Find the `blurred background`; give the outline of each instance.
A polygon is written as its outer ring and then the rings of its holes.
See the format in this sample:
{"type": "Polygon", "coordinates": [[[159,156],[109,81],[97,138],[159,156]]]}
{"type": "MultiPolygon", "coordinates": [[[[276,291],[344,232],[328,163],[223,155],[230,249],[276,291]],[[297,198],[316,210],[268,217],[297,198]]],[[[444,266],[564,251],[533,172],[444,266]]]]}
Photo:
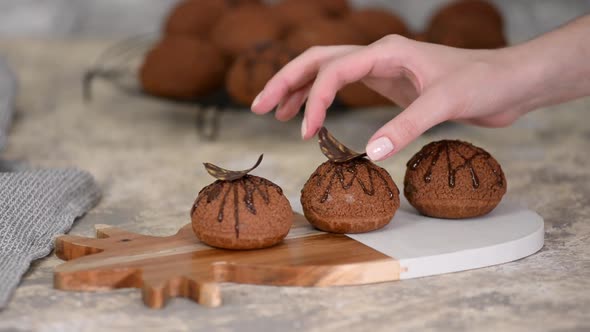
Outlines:
{"type": "MultiPolygon", "coordinates": [[[[96,78],[106,80],[128,93],[217,108],[211,117],[201,116],[202,112],[197,112],[197,125],[203,137],[214,137],[218,130],[219,110],[247,109],[267,81],[288,61],[313,45],[357,44],[366,45],[388,34],[400,34],[414,39],[456,47],[478,49],[491,49],[519,43],[551,30],[575,18],[590,12],[590,0],[498,0],[478,1],[420,0],[299,0],[83,0],[0,0],[0,40],[45,43],[52,44],[60,54],[87,61],[85,73],[71,67],[67,70],[84,78],[84,96],[89,98],[96,78]],[[81,41],[103,45],[89,56],[77,54],[74,45],[81,46],[81,41]],[[55,44],[60,42],[73,47],[61,47],[55,44]]],[[[338,92],[334,108],[370,108],[393,105],[390,101],[375,93],[359,83],[353,83],[338,92]]],[[[13,62],[21,56],[8,57],[13,62]]]]}
{"type": "MultiPolygon", "coordinates": [[[[173,0],[0,0],[0,38],[22,37],[45,38],[110,38],[159,30],[158,24],[177,1],[173,0]]],[[[590,0],[492,0],[502,11],[506,21],[506,32],[510,43],[518,43],[550,30],[574,18],[590,11],[590,0]]],[[[366,6],[391,8],[402,15],[413,30],[422,30],[432,12],[441,5],[449,2],[445,0],[422,0],[418,1],[398,0],[350,0],[354,5],[360,7],[366,6]]]]}

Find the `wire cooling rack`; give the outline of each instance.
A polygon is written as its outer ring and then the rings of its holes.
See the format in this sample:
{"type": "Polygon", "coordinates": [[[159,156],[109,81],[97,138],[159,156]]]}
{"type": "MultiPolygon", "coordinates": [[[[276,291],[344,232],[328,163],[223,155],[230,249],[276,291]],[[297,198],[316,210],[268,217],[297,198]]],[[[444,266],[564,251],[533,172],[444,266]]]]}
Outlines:
{"type": "Polygon", "coordinates": [[[91,102],[93,98],[92,88],[95,81],[99,80],[108,83],[118,90],[128,95],[132,96],[162,100],[177,104],[194,105],[195,111],[195,121],[196,129],[200,138],[206,140],[213,140],[219,135],[219,130],[221,113],[230,109],[236,109],[235,105],[224,90],[220,90],[206,97],[196,99],[182,100],[154,96],[143,91],[138,78],[138,71],[145,55],[157,40],[157,34],[146,34],[127,38],[112,45],[99,55],[94,63],[84,74],[82,80],[84,101],[91,102]]]}

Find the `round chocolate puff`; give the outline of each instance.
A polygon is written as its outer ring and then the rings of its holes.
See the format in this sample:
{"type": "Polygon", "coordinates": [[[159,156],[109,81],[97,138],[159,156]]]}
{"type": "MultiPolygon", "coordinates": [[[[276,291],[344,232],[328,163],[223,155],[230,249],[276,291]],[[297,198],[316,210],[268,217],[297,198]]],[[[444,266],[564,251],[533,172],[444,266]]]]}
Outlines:
{"type": "Polygon", "coordinates": [[[197,237],[204,243],[214,247],[228,249],[257,249],[264,248],[278,244],[285,238],[291,227],[293,220],[293,212],[289,202],[283,193],[281,188],[272,182],[261,177],[247,174],[259,165],[262,159],[262,154],[254,167],[243,171],[229,171],[211,164],[205,164],[206,170],[218,180],[200,190],[191,211],[192,228],[197,237]]]}
{"type": "Polygon", "coordinates": [[[503,47],[507,45],[506,38],[504,34],[502,15],[496,7],[487,1],[479,0],[464,0],[454,2],[442,8],[435,13],[431,19],[426,32],[428,41],[435,43],[453,47],[473,49],[491,49],[503,47]]]}
{"type": "Polygon", "coordinates": [[[301,192],[301,202],[306,219],[314,226],[321,230],[334,233],[360,233],[375,230],[383,227],[391,221],[400,205],[398,189],[388,172],[367,159],[365,154],[359,154],[347,148],[335,139],[326,129],[322,128],[318,135],[322,151],[329,159],[317,168],[306,182],[301,192]]]}
{"type": "Polygon", "coordinates": [[[507,186],[505,176],[498,162],[486,151],[469,143],[456,140],[444,140],[433,142],[425,146],[408,161],[404,182],[404,193],[409,202],[423,215],[440,218],[458,219],[475,217],[487,214],[497,206],[506,192],[507,186]]]}
{"type": "Polygon", "coordinates": [[[143,90],[153,95],[170,98],[189,99],[206,95],[217,89],[222,85],[226,67],[222,54],[215,46],[208,42],[185,36],[170,36],[165,37],[148,52],[139,71],[139,77],[143,90]]]}

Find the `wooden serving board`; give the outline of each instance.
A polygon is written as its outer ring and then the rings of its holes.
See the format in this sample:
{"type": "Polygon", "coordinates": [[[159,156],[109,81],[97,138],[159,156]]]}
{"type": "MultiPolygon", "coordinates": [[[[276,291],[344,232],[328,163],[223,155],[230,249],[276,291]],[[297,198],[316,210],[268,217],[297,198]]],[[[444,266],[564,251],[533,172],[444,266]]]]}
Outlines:
{"type": "Polygon", "coordinates": [[[224,282],[285,286],[329,286],[356,285],[383,282],[465,270],[503,263],[521,258],[538,251],[543,245],[543,220],[534,212],[508,204],[502,204],[490,214],[481,218],[469,220],[441,220],[420,216],[402,200],[402,206],[391,223],[380,231],[349,236],[323,233],[312,228],[299,213],[287,239],[277,246],[261,250],[239,251],[215,249],[200,243],[193,234],[190,224],[186,225],[176,235],[165,237],[146,236],[103,225],[96,225],[97,239],[68,235],[56,238],[56,255],[67,262],[56,267],[54,273],[54,286],[59,289],[77,291],[94,291],[133,287],[141,289],[144,303],[151,308],[162,308],[170,297],[187,297],[207,306],[213,307],[221,305],[221,296],[218,284],[224,282]]]}
{"type": "Polygon", "coordinates": [[[54,287],[63,290],[91,291],[133,287],[141,288],[144,302],[148,307],[161,308],[170,297],[188,297],[204,305],[213,307],[222,304],[218,283],[225,282],[288,286],[322,286],[351,285],[381,282],[399,279],[400,267],[396,260],[344,235],[328,234],[312,229],[302,215],[296,214],[296,219],[288,238],[279,245],[266,249],[242,251],[215,249],[200,243],[193,232],[190,224],[185,225],[177,234],[167,237],[146,236],[103,225],[96,225],[97,239],[68,235],[61,236],[56,239],[56,256],[69,261],[56,267],[54,273],[54,287]]]}

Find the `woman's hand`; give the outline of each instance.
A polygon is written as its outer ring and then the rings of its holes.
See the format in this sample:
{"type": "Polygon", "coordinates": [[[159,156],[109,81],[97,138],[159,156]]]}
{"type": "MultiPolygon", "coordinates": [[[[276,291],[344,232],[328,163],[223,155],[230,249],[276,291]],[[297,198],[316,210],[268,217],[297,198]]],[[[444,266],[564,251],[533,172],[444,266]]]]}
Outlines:
{"type": "MultiPolygon", "coordinates": [[[[268,113],[276,107],[276,118],[283,121],[293,118],[306,101],[306,105],[302,128],[302,138],[307,139],[313,137],[323,124],[327,109],[333,101],[338,90],[348,84],[360,80],[368,86],[399,105],[405,110],[377,131],[369,141],[365,151],[372,160],[386,159],[400,150],[428,129],[444,121],[452,120],[490,127],[499,127],[509,125],[523,114],[541,105],[557,102],[579,95],[566,88],[567,84],[557,84],[567,76],[557,65],[555,70],[547,70],[547,62],[559,63],[558,59],[553,58],[559,37],[559,30],[546,37],[517,47],[495,50],[466,50],[419,42],[395,35],[388,36],[368,46],[341,46],[313,47],[282,68],[267,84],[252,105],[252,111],[258,114],[268,113]],[[561,79],[553,84],[545,81],[549,77],[560,75],[561,79]]],[[[577,28],[585,36],[584,29],[577,28]]]]}

